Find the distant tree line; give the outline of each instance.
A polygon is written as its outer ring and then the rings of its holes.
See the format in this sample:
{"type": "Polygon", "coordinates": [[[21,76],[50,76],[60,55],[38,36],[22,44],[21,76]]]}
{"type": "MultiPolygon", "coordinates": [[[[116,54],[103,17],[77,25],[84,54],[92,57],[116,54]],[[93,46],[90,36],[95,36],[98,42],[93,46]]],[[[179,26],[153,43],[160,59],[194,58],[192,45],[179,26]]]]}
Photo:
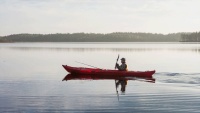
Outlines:
{"type": "Polygon", "coordinates": [[[5,42],[5,39],[4,41],[0,35],[0,43],[3,42],[5,42]]]}
{"type": "Polygon", "coordinates": [[[69,34],[71,33],[63,34],[58,33],[56,34],[17,34],[0,37],[1,42],[2,41],[11,42],[179,42],[181,38],[181,33],[176,33],[164,35],[164,34],[143,33],[122,32],[116,32],[114,33],[109,33],[105,34],[97,33],[75,33],[69,34]]]}
{"type": "Polygon", "coordinates": [[[200,42],[200,32],[194,32],[192,33],[185,33],[181,35],[181,41],[184,42],[200,42]]]}

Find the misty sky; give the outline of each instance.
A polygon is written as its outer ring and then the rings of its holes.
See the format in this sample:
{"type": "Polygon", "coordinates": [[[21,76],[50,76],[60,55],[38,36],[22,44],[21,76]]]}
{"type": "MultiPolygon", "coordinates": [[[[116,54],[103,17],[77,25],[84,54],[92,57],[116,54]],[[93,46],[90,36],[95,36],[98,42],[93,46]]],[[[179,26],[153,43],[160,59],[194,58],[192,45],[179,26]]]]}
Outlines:
{"type": "Polygon", "coordinates": [[[142,32],[161,33],[168,34],[166,33],[187,32],[191,32],[200,31],[200,0],[0,0],[0,36],[22,33],[39,33],[43,34],[54,33],[75,33],[79,32],[94,33],[100,33],[123,32],[142,32]]]}

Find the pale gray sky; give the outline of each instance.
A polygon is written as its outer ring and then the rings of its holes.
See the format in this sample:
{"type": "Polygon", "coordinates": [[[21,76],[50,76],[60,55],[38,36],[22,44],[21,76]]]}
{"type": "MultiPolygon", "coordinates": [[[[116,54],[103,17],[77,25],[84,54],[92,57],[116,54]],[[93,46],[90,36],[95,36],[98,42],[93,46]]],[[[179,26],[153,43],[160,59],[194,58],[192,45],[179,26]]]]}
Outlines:
{"type": "Polygon", "coordinates": [[[75,33],[79,32],[94,33],[100,33],[123,32],[142,32],[161,33],[168,34],[166,33],[187,32],[191,32],[200,31],[200,0],[0,0],[0,36],[22,33],[39,33],[43,34],[54,33],[75,33]]]}

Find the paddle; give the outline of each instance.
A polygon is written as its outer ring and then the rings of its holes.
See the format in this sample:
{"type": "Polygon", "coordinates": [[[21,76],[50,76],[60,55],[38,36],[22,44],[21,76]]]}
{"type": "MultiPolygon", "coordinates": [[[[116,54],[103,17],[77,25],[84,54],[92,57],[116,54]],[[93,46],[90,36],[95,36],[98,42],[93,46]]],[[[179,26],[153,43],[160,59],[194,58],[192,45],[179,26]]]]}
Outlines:
{"type": "MultiPolygon", "coordinates": [[[[119,59],[119,53],[116,61],[116,63],[117,63],[119,59]]],[[[117,68],[116,64],[115,66],[115,70],[117,68]]]]}
{"type": "MultiPolygon", "coordinates": [[[[119,102],[119,96],[117,88],[116,78],[115,80],[116,92],[117,94],[118,100],[119,102]]],[[[118,55],[118,59],[117,57],[116,63],[117,63],[119,58],[119,53],[118,55]]],[[[116,66],[115,64],[115,68],[116,70],[116,66]]]]}

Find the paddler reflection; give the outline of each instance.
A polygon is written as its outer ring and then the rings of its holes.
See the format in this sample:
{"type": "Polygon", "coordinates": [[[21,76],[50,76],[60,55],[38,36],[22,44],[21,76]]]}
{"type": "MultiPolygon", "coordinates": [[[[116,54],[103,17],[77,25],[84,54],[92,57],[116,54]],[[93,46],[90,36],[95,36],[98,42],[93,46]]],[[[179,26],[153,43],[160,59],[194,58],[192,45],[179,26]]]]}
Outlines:
{"type": "MultiPolygon", "coordinates": [[[[116,68],[120,71],[127,71],[128,69],[127,68],[126,59],[125,58],[121,58],[121,64],[120,66],[117,62],[116,64],[116,68]]],[[[123,92],[124,93],[126,88],[127,82],[127,80],[125,80],[121,79],[123,80],[118,80],[116,83],[117,88],[120,84],[121,86],[121,92],[123,92]]]]}
{"type": "Polygon", "coordinates": [[[118,80],[116,84],[117,85],[117,89],[120,84],[121,86],[121,92],[124,93],[125,93],[127,82],[127,80],[118,80]]]}

